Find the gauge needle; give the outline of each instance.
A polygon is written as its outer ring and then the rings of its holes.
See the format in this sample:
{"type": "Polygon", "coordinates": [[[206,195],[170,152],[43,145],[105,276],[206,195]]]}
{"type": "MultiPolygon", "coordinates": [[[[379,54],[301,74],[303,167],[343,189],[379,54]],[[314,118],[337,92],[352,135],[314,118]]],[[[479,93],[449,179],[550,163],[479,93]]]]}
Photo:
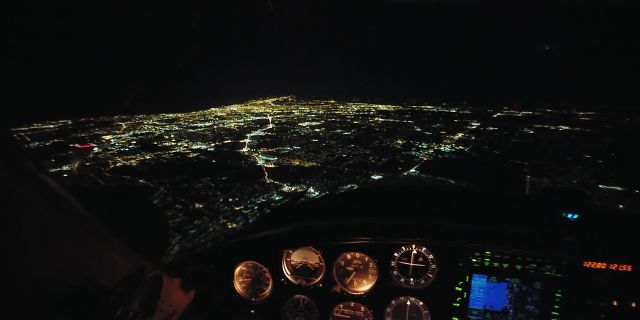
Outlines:
{"type": "Polygon", "coordinates": [[[345,284],[347,284],[353,279],[356,274],[355,270],[346,280],[345,284]]]}
{"type": "Polygon", "coordinates": [[[406,314],[406,320],[409,320],[410,305],[411,305],[410,301],[407,301],[406,314]]]}
{"type": "Polygon", "coordinates": [[[428,266],[424,264],[412,263],[399,261],[398,263],[406,265],[414,266],[418,266],[423,267],[428,266]]]}
{"type": "Polygon", "coordinates": [[[332,314],[336,317],[344,318],[348,319],[352,318],[348,315],[345,315],[337,313],[332,314]]]}
{"type": "Polygon", "coordinates": [[[412,275],[412,271],[414,264],[413,265],[415,253],[417,253],[414,251],[416,250],[412,251],[411,255],[410,266],[409,275],[412,275]]]}

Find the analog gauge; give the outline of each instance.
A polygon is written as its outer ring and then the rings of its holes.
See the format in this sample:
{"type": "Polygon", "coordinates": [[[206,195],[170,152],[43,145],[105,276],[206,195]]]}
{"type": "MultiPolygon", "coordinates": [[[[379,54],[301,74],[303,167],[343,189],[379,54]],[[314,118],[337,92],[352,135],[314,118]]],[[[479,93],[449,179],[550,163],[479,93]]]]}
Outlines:
{"type": "Polygon", "coordinates": [[[421,288],[426,286],[433,281],[437,271],[437,263],[434,256],[426,247],[413,244],[403,246],[394,252],[391,262],[391,272],[394,279],[402,286],[410,288],[421,288]]]}
{"type": "Polygon", "coordinates": [[[374,286],[378,278],[378,270],[376,262],[366,254],[358,252],[346,252],[341,255],[334,264],[333,273],[334,277],[341,289],[351,294],[363,294],[369,292],[374,286]]]}
{"type": "Polygon", "coordinates": [[[283,320],[317,320],[319,317],[319,312],[316,304],[308,297],[304,295],[295,295],[288,299],[282,309],[281,316],[283,320]]]}
{"type": "Polygon", "coordinates": [[[429,311],[426,305],[421,301],[412,297],[399,297],[399,298],[392,300],[385,310],[385,320],[429,320],[431,319],[429,311]]]}
{"type": "Polygon", "coordinates": [[[272,277],[268,269],[259,263],[254,261],[246,261],[239,264],[236,268],[234,274],[234,286],[237,292],[244,298],[251,301],[260,301],[266,299],[271,294],[273,286],[272,277]]]}
{"type": "Polygon", "coordinates": [[[303,247],[297,249],[285,250],[282,260],[282,266],[285,276],[294,283],[305,287],[314,285],[320,282],[324,276],[325,272],[325,264],[320,252],[312,247],[303,247]]]}
{"type": "Polygon", "coordinates": [[[343,302],[334,307],[332,311],[330,316],[330,320],[373,320],[373,315],[369,309],[363,305],[357,302],[343,302]]]}

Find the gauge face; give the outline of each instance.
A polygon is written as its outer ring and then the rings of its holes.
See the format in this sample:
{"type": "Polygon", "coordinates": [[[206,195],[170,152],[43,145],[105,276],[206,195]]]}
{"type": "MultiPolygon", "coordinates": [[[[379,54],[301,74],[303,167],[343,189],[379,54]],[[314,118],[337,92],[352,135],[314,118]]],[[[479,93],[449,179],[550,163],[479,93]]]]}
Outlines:
{"type": "Polygon", "coordinates": [[[373,259],[364,253],[356,252],[346,252],[339,257],[335,263],[333,269],[334,277],[341,289],[351,294],[363,294],[369,292],[374,286],[378,278],[378,270],[377,265],[373,259]]]}
{"type": "Polygon", "coordinates": [[[426,286],[433,281],[437,272],[437,263],[435,257],[426,247],[413,244],[403,246],[394,252],[391,262],[391,272],[394,279],[402,286],[410,288],[421,288],[426,286]]]}
{"type": "Polygon", "coordinates": [[[286,301],[284,306],[283,306],[281,315],[283,320],[317,320],[319,317],[319,312],[317,306],[309,297],[302,295],[294,295],[286,301]]]}
{"type": "Polygon", "coordinates": [[[254,261],[246,261],[239,264],[236,268],[234,274],[234,286],[237,292],[245,299],[253,301],[260,301],[266,299],[271,293],[273,285],[272,277],[268,269],[259,263],[254,261]]]}
{"type": "Polygon", "coordinates": [[[312,247],[303,247],[297,249],[285,250],[282,260],[282,266],[285,276],[293,283],[306,287],[314,285],[320,282],[324,276],[326,267],[320,252],[312,247]]]}
{"type": "Polygon", "coordinates": [[[330,320],[373,320],[373,315],[369,309],[363,305],[357,302],[343,302],[334,307],[331,313],[330,320]]]}
{"type": "Polygon", "coordinates": [[[412,297],[399,297],[399,298],[392,300],[385,310],[385,320],[429,320],[431,319],[429,311],[426,305],[421,301],[412,297]]]}

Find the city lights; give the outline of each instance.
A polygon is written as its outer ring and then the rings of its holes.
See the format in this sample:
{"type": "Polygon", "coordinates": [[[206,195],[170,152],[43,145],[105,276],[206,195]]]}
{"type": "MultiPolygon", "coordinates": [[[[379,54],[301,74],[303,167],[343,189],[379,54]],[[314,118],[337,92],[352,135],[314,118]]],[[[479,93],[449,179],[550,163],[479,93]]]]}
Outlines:
{"type": "MultiPolygon", "coordinates": [[[[70,186],[143,186],[153,191],[148,201],[165,213],[170,222],[172,242],[170,256],[184,250],[205,248],[290,200],[303,201],[404,177],[430,179],[453,185],[475,184],[482,189],[487,179],[492,179],[483,165],[470,170],[469,165],[480,159],[500,159],[501,163],[516,167],[527,164],[526,180],[513,182],[514,191],[537,190],[558,187],[588,191],[599,204],[630,211],[637,207],[626,195],[625,190],[638,190],[638,186],[626,186],[620,181],[596,181],[592,168],[606,169],[611,157],[589,147],[606,145],[599,114],[534,108],[439,105],[402,105],[324,100],[302,100],[292,96],[256,100],[194,112],[106,117],[45,122],[13,129],[14,135],[40,165],[62,184],[70,186]],[[465,174],[460,175],[456,167],[442,166],[442,160],[464,161],[465,174]],[[581,166],[575,166],[572,159],[577,153],[581,166]],[[567,145],[585,145],[571,150],[567,145]],[[477,173],[480,178],[468,176],[477,173]]],[[[584,218],[578,211],[561,212],[564,219],[574,221],[584,218]]]]}

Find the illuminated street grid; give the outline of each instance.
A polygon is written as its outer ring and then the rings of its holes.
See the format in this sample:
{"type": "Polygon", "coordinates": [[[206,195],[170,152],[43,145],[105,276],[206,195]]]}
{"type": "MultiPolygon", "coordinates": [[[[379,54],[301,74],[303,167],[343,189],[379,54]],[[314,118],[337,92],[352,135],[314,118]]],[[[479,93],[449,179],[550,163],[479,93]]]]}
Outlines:
{"type": "MultiPolygon", "coordinates": [[[[167,214],[171,229],[171,245],[168,260],[185,250],[203,249],[289,199],[307,199],[358,188],[377,181],[400,176],[418,176],[463,185],[465,180],[440,177],[429,170],[428,161],[440,159],[469,159],[495,157],[527,166],[531,188],[538,190],[548,187],[567,187],[586,192],[598,203],[637,212],[638,186],[621,174],[612,173],[608,162],[616,159],[616,154],[608,148],[607,119],[593,112],[558,111],[549,109],[477,108],[462,106],[400,106],[313,100],[302,101],[292,97],[280,97],[186,113],[108,117],[40,123],[13,130],[14,135],[24,144],[34,159],[65,186],[109,186],[138,185],[151,187],[156,192],[149,200],[167,214]]],[[[623,119],[622,125],[634,125],[623,119]]]]}

